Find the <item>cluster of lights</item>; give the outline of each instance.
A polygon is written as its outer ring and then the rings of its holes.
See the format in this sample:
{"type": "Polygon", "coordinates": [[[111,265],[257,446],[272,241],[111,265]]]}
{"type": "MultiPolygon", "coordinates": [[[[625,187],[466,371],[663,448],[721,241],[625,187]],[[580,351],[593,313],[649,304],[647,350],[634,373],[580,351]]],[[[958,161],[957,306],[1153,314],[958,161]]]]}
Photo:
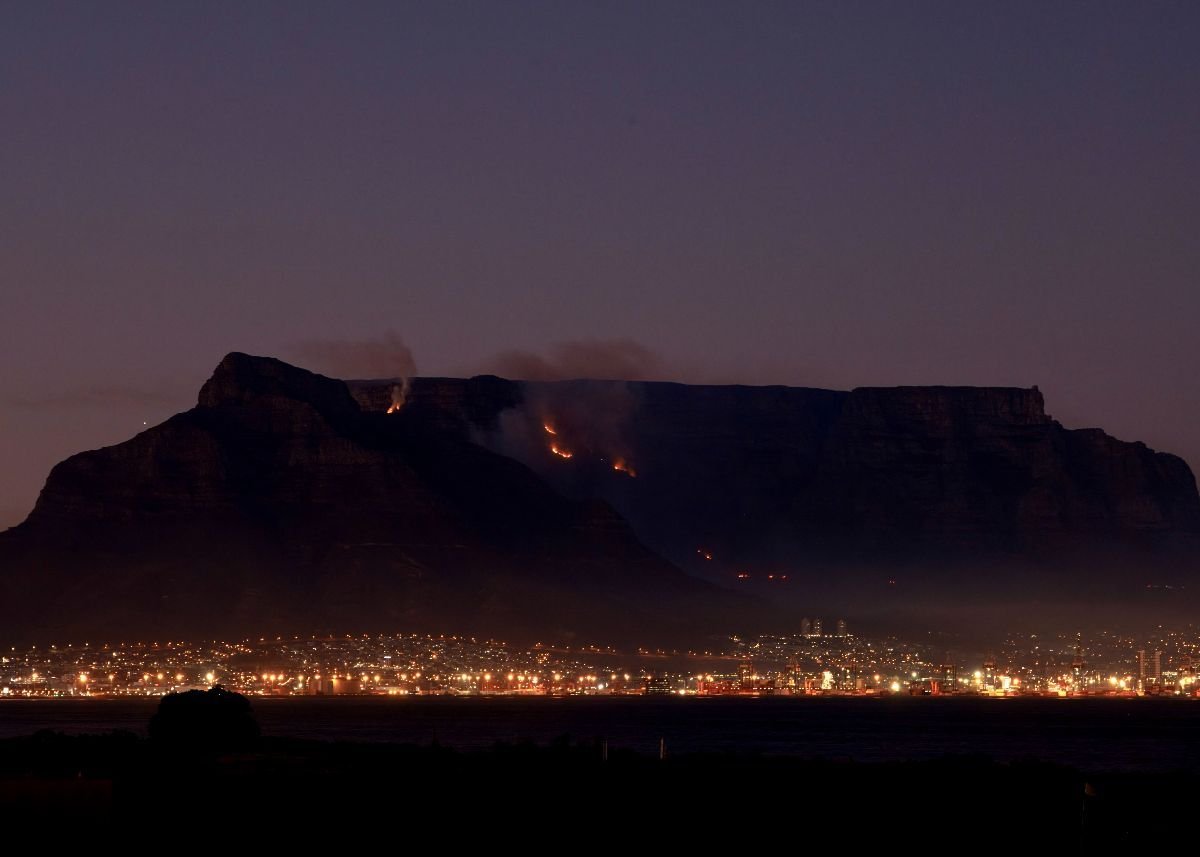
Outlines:
{"type": "MultiPolygon", "coordinates": [[[[736,675],[715,675],[706,671],[652,676],[613,670],[620,653],[605,647],[548,648],[540,644],[525,652],[510,651],[503,642],[441,636],[347,635],[343,638],[277,638],[235,643],[139,643],[76,648],[70,645],[0,656],[0,697],[35,696],[155,695],[218,682],[240,692],[265,695],[330,694],[521,694],[670,693],[680,695],[900,694],[929,695],[972,693],[988,696],[1176,695],[1200,698],[1193,664],[1200,655],[1200,645],[1189,636],[1154,638],[1153,672],[1132,638],[1113,636],[1108,646],[1114,652],[1138,651],[1141,676],[1091,669],[1084,663],[1077,638],[1049,648],[1035,636],[1029,636],[1029,663],[1024,666],[1018,641],[1016,654],[1001,651],[1004,670],[990,656],[982,669],[959,676],[957,666],[934,666],[928,649],[891,639],[871,640],[846,634],[840,622],[838,635],[825,637],[814,622],[814,633],[731,639],[732,650],[679,652],[639,648],[637,656],[712,657],[734,654],[744,665],[736,675]],[[1176,653],[1178,668],[1162,670],[1159,649],[1176,653]],[[1074,651],[1071,669],[1046,666],[1063,662],[1074,651]],[[236,669],[249,655],[257,668],[236,669]]],[[[702,548],[696,554],[707,559],[712,555],[702,548]]],[[[1105,658],[1104,648],[1092,652],[1105,658]]]]}

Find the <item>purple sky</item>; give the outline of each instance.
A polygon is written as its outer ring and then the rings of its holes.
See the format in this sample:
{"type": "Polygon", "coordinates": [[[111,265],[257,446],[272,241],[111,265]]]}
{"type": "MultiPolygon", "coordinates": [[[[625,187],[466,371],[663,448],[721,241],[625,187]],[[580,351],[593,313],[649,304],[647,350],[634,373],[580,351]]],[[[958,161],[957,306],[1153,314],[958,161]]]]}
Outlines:
{"type": "Polygon", "coordinates": [[[0,53],[0,527],[23,518],[53,463],[73,452],[118,441],[192,403],[199,385],[229,349],[282,356],[380,354],[388,330],[404,338],[422,374],[458,374],[513,364],[512,348],[543,353],[559,342],[617,339],[657,377],[828,386],[915,384],[1041,385],[1051,413],[1069,426],[1095,426],[1200,460],[1200,123],[1200,3],[699,3],[666,3],[4,3],[0,53]]]}

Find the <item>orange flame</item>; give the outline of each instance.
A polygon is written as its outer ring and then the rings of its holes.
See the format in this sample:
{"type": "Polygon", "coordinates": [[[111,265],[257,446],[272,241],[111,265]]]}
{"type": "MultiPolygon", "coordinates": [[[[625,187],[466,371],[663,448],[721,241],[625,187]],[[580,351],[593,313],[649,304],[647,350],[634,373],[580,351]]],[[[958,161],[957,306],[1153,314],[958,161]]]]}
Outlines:
{"type": "Polygon", "coordinates": [[[613,470],[615,471],[624,473],[632,478],[636,478],[636,471],[622,459],[616,459],[613,463],[613,470]]]}
{"type": "Polygon", "coordinates": [[[557,436],[557,431],[553,427],[548,424],[544,424],[543,427],[546,433],[552,436],[557,436]]]}
{"type": "Polygon", "coordinates": [[[405,404],[409,389],[410,384],[409,379],[404,378],[400,384],[393,385],[390,392],[391,398],[391,403],[387,410],[387,414],[392,414],[401,410],[405,404]]]}
{"type": "Polygon", "coordinates": [[[573,453],[570,452],[561,448],[556,444],[552,444],[550,447],[550,451],[554,454],[564,459],[569,459],[573,457],[573,453]]]}

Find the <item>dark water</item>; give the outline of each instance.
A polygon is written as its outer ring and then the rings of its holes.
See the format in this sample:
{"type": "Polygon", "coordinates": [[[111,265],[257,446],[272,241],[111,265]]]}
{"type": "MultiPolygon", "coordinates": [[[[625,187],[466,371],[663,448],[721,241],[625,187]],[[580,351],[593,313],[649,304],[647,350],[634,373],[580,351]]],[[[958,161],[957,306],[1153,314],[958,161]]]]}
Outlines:
{"type": "MultiPolygon", "coordinates": [[[[737,751],[874,761],[934,758],[950,754],[983,754],[1002,761],[1035,758],[1089,770],[1200,770],[1200,703],[1176,700],[837,698],[428,698],[326,698],[254,699],[254,708],[265,735],[371,742],[437,742],[463,750],[522,740],[544,743],[564,734],[583,741],[604,736],[612,746],[655,752],[662,737],[669,752],[737,751]]],[[[0,703],[0,737],[24,735],[46,728],[74,733],[127,729],[142,732],[158,701],[150,700],[6,700],[0,703]]]]}

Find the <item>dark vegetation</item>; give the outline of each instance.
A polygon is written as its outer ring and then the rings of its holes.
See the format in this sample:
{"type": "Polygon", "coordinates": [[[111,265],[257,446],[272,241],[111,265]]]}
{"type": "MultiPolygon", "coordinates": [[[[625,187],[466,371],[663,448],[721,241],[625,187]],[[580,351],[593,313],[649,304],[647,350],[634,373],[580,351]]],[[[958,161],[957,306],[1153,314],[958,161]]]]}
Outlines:
{"type": "Polygon", "coordinates": [[[253,717],[249,701],[246,697],[217,685],[207,691],[195,690],[169,694],[162,699],[158,712],[151,719],[148,729],[150,738],[158,745],[186,753],[252,750],[260,737],[257,723],[253,717]]]}

